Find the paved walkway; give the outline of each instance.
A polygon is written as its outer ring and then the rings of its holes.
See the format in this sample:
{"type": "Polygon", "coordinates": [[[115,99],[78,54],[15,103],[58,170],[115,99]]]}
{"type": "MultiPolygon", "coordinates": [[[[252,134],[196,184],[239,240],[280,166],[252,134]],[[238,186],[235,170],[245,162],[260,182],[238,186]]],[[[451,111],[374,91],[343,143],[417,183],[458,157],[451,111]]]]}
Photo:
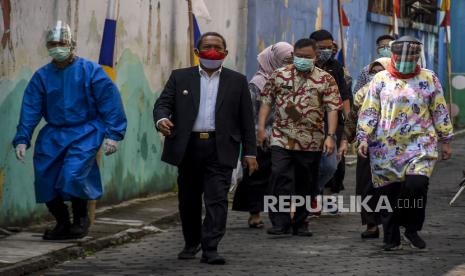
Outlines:
{"type": "MultiPolygon", "coordinates": [[[[51,270],[39,274],[42,275],[232,275],[444,275],[465,275],[465,194],[457,201],[457,207],[449,207],[448,202],[456,191],[465,162],[465,138],[461,138],[454,142],[454,158],[446,162],[440,162],[430,184],[426,224],[422,234],[428,245],[427,250],[420,252],[409,249],[391,253],[385,253],[381,251],[382,240],[364,241],[360,239],[361,226],[358,214],[346,214],[338,216],[325,216],[312,220],[311,225],[314,236],[310,238],[296,237],[277,239],[272,239],[265,234],[265,230],[247,229],[246,224],[247,215],[239,212],[230,212],[227,232],[220,249],[228,263],[224,266],[212,266],[199,263],[199,259],[184,261],[177,260],[176,255],[183,245],[179,224],[161,233],[147,236],[139,241],[107,249],[86,258],[64,263],[51,270]]],[[[354,168],[348,168],[345,195],[353,194],[354,189],[354,168]]]]}

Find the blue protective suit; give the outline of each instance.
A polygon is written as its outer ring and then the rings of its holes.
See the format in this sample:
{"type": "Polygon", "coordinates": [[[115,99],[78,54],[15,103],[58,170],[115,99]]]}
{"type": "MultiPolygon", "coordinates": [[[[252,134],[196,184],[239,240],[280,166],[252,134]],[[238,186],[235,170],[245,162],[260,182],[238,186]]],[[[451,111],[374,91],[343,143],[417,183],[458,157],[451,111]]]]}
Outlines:
{"type": "Polygon", "coordinates": [[[67,200],[71,196],[86,199],[99,199],[102,195],[102,187],[99,170],[96,160],[96,155],[105,137],[119,142],[124,138],[127,122],[119,92],[116,86],[100,66],[94,62],[82,58],[76,57],[73,63],[63,69],[59,69],[52,63],[47,64],[35,72],[24,93],[19,124],[12,145],[25,144],[29,147],[33,131],[43,117],[47,123],[40,131],[35,144],[34,163],[36,201],[40,203],[47,202],[60,195],[67,200]]]}

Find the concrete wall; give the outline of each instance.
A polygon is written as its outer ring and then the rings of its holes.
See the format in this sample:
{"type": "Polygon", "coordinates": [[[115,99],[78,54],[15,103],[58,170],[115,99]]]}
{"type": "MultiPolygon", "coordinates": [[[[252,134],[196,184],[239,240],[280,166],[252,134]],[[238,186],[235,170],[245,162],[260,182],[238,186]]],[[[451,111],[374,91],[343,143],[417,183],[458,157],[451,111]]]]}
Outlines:
{"type": "MultiPolygon", "coordinates": [[[[150,193],[167,191],[173,189],[175,182],[176,170],[160,161],[162,146],[160,137],[154,130],[152,119],[152,107],[172,69],[188,66],[189,62],[187,4],[186,0],[120,0],[117,7],[118,19],[115,57],[117,72],[117,84],[120,89],[128,119],[128,129],[126,138],[121,144],[118,153],[109,157],[103,157],[101,161],[101,169],[105,192],[103,203],[116,202],[150,193]]],[[[96,61],[98,59],[108,1],[82,0],[57,0],[23,1],[0,0],[11,5],[11,14],[5,8],[0,15],[0,34],[5,33],[4,21],[11,21],[9,38],[0,48],[0,224],[27,223],[42,216],[45,212],[44,206],[35,204],[33,183],[32,150],[28,150],[25,165],[17,161],[11,143],[18,120],[23,91],[34,71],[49,61],[44,40],[46,29],[59,19],[68,22],[75,33],[78,55],[96,61]]],[[[221,32],[229,42],[230,56],[226,62],[227,66],[241,71],[245,69],[246,21],[246,0],[228,1],[205,0],[213,19],[209,22],[199,18],[200,31],[212,30],[221,32]]]]}

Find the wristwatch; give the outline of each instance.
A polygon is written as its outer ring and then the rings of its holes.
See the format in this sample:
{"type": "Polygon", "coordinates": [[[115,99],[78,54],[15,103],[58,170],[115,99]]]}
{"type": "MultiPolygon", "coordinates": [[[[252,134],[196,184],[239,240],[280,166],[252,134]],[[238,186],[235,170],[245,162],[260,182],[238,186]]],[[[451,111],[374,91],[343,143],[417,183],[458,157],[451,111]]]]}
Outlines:
{"type": "Polygon", "coordinates": [[[332,134],[328,133],[327,136],[328,137],[330,137],[334,139],[335,140],[337,140],[337,138],[336,134],[332,134]]]}

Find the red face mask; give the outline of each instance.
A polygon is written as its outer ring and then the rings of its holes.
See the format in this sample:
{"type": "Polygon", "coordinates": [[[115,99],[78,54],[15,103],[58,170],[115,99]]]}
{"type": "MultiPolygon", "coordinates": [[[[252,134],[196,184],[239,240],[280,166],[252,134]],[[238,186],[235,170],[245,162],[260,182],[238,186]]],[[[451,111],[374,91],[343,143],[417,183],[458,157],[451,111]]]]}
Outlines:
{"type": "Polygon", "coordinates": [[[211,60],[220,60],[224,59],[226,55],[222,52],[218,52],[218,51],[214,49],[210,49],[208,50],[200,51],[198,55],[200,59],[201,58],[211,60]]]}

